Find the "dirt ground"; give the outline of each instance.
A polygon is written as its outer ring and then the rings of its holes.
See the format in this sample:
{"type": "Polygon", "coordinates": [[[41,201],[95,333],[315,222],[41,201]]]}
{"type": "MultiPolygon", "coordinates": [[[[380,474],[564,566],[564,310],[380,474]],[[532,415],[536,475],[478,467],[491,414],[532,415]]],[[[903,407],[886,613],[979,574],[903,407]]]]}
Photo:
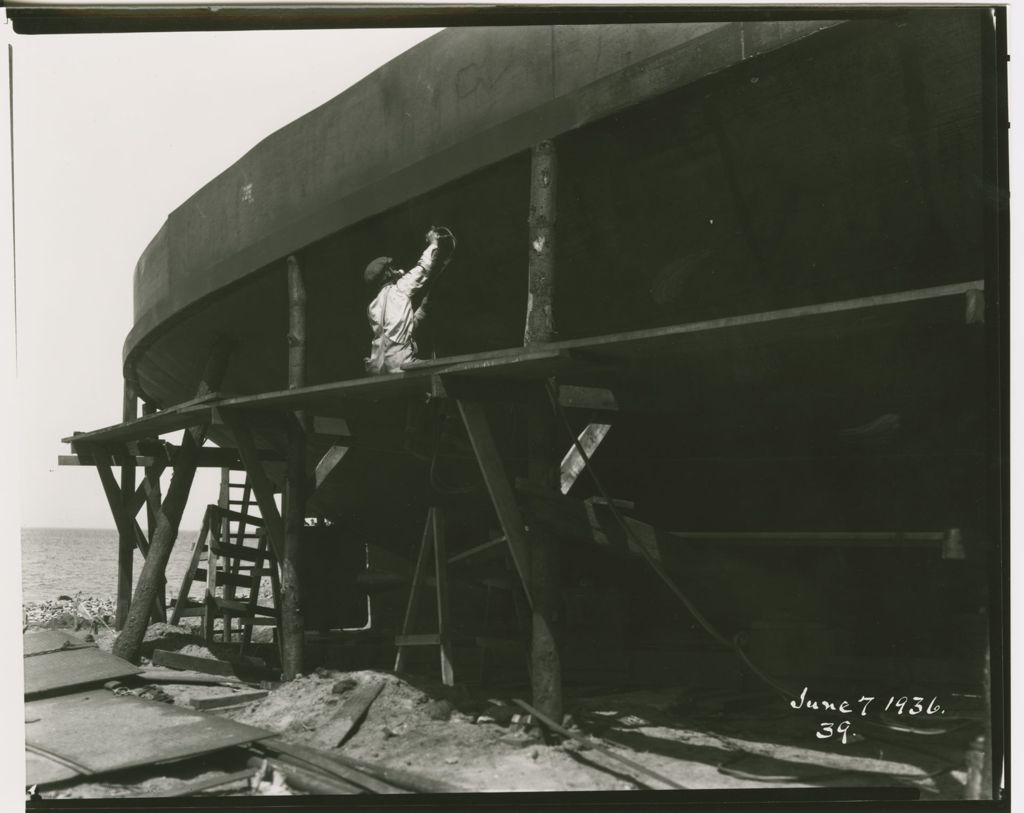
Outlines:
{"type": "MultiPolygon", "coordinates": [[[[770,692],[698,691],[664,687],[645,690],[570,690],[565,694],[566,724],[572,731],[599,737],[599,749],[557,735],[544,741],[541,731],[513,716],[523,713],[512,698],[528,698],[528,688],[507,689],[500,695],[477,689],[448,688],[431,679],[379,671],[319,670],[284,684],[266,684],[269,694],[261,700],[212,712],[270,731],[286,741],[332,751],[324,734],[352,694],[370,683],[383,686],[361,723],[337,752],[377,765],[409,771],[468,792],[663,789],[673,787],[706,789],[905,786],[919,790],[922,799],[937,801],[964,798],[964,752],[977,723],[967,718],[949,737],[855,736],[847,746],[822,747],[805,717],[787,713],[786,704],[770,692]],[[607,751],[634,762],[629,767],[609,756],[607,751]]],[[[45,794],[47,798],[171,795],[190,782],[236,771],[246,763],[223,753],[116,777],[117,781],[87,783],[45,794]]],[[[206,645],[188,628],[155,623],[146,634],[143,666],[156,648],[204,657],[227,657],[238,646],[206,645]]],[[[223,697],[237,687],[161,682],[156,685],[168,701],[187,706],[196,697],[223,697]]],[[[219,795],[298,794],[269,775],[255,790],[245,781],[217,790],[219,795]]],[[[100,647],[109,651],[115,635],[102,625],[92,636],[100,647]]],[[[136,680],[136,691],[147,689],[136,680]]]]}

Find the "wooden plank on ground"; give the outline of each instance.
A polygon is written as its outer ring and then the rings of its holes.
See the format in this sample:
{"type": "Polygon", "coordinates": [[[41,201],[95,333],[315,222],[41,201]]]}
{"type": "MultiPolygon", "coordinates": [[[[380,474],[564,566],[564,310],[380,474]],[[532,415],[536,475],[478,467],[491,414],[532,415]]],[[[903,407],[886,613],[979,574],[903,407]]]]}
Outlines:
{"type": "Polygon", "coordinates": [[[174,669],[202,672],[207,674],[237,677],[236,668],[232,663],[215,659],[188,655],[156,649],[153,654],[152,663],[156,666],[162,666],[174,669]]]}
{"type": "Polygon", "coordinates": [[[81,638],[65,631],[57,630],[40,630],[23,634],[23,652],[24,656],[36,655],[45,652],[87,647],[96,648],[96,644],[86,642],[81,638]]]}
{"type": "MultiPolygon", "coordinates": [[[[91,775],[186,758],[252,742],[272,736],[269,732],[214,715],[130,696],[116,696],[104,688],[30,701],[25,704],[26,719],[37,720],[26,726],[26,747],[37,753],[44,753],[80,768],[79,773],[91,775]]],[[[29,775],[28,784],[46,784],[29,775]]]]}
{"type": "Polygon", "coordinates": [[[359,686],[350,693],[333,719],[319,730],[314,738],[315,743],[328,748],[335,748],[341,746],[355,731],[370,707],[383,688],[384,681],[376,681],[359,686]]]}
{"type": "Polygon", "coordinates": [[[83,775],[82,771],[53,756],[26,748],[26,784],[44,786],[70,780],[83,775]]]}
{"type": "Polygon", "coordinates": [[[219,676],[196,671],[180,670],[157,666],[144,668],[135,677],[145,681],[159,683],[173,683],[223,686],[234,687],[245,687],[247,683],[235,678],[227,676],[219,676]]]}
{"type": "Polygon", "coordinates": [[[67,634],[46,633],[28,633],[24,636],[26,643],[26,655],[24,659],[24,693],[28,695],[81,686],[136,674],[139,670],[131,664],[67,634]]]}
{"type": "Polygon", "coordinates": [[[210,697],[194,697],[189,699],[189,705],[194,708],[204,710],[220,708],[254,702],[268,696],[269,692],[265,690],[251,690],[234,692],[227,694],[210,697]]]}
{"type": "Polygon", "coordinates": [[[260,749],[298,765],[307,765],[328,773],[343,781],[350,782],[371,793],[384,794],[405,793],[405,789],[339,762],[334,756],[310,747],[289,743],[275,738],[260,742],[260,749]]]}

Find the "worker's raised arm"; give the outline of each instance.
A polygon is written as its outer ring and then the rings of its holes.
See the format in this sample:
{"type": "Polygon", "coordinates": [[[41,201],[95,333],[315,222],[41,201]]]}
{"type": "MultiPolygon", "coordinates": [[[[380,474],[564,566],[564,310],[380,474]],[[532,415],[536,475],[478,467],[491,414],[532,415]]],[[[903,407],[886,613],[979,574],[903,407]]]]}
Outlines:
{"type": "Polygon", "coordinates": [[[441,273],[450,261],[455,249],[455,238],[451,231],[444,227],[431,227],[426,236],[427,245],[416,265],[396,282],[396,287],[410,298],[441,273]]]}

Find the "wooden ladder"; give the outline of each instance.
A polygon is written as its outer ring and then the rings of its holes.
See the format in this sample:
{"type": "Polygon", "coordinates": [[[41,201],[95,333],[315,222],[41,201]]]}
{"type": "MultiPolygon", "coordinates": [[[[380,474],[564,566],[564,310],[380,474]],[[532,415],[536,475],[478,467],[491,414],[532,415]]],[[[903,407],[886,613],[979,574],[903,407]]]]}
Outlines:
{"type": "Polygon", "coordinates": [[[207,506],[200,535],[193,550],[193,555],[183,581],[170,623],[176,623],[180,617],[199,616],[203,618],[204,639],[214,641],[217,633],[217,619],[221,621],[219,633],[223,642],[233,642],[235,631],[239,633],[240,653],[251,645],[253,627],[257,625],[273,625],[276,640],[280,601],[280,590],[278,566],[267,540],[248,480],[233,481],[230,469],[223,469],[219,502],[207,506]],[[206,591],[203,603],[189,602],[188,595],[194,581],[206,581],[206,591]],[[272,607],[259,605],[260,587],[264,578],[269,578],[272,589],[272,607]],[[239,590],[248,591],[240,596],[239,590]]]}
{"type": "Polygon", "coordinates": [[[440,508],[431,507],[428,511],[412,581],[401,633],[394,638],[397,649],[395,664],[395,672],[403,671],[405,663],[406,648],[412,646],[438,646],[440,653],[440,664],[442,683],[447,686],[454,686],[454,669],[452,659],[452,646],[449,626],[447,570],[448,560],[446,555],[444,517],[440,508]],[[429,578],[426,574],[431,550],[433,555],[438,621],[436,633],[411,634],[424,581],[429,578]]]}

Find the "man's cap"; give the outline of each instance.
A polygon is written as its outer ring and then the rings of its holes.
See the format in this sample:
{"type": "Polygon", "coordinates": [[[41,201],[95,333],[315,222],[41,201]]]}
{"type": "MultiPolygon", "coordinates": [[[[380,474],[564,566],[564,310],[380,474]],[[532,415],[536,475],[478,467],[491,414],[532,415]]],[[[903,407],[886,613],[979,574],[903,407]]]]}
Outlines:
{"type": "Polygon", "coordinates": [[[367,266],[364,272],[364,281],[367,285],[371,285],[379,283],[386,271],[392,267],[393,259],[387,256],[382,256],[371,261],[367,266]]]}

